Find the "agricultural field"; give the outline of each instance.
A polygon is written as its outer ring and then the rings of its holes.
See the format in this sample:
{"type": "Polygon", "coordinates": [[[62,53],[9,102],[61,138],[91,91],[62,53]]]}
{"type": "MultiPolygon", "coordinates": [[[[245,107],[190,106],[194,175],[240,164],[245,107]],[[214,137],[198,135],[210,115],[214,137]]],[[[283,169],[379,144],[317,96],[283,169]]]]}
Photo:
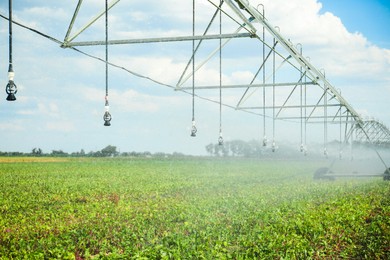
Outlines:
{"type": "Polygon", "coordinates": [[[322,165],[317,162],[302,161],[246,159],[172,158],[166,159],[144,158],[0,158],[0,259],[282,259],[390,259],[390,183],[379,178],[339,179],[332,181],[313,181],[313,173],[322,165]]]}

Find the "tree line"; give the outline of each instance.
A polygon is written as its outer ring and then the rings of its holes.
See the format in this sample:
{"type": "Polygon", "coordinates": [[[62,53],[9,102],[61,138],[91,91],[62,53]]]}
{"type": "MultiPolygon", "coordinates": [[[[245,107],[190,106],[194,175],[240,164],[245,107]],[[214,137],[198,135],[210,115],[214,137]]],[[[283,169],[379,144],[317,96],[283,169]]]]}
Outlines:
{"type": "Polygon", "coordinates": [[[62,150],[53,150],[49,153],[45,153],[41,148],[33,148],[30,152],[26,153],[20,152],[0,152],[0,156],[28,156],[41,157],[45,156],[66,157],[114,157],[118,156],[131,157],[181,157],[186,155],[181,153],[175,152],[171,154],[162,152],[152,153],[148,151],[142,152],[138,152],[134,151],[130,152],[122,152],[122,153],[118,151],[116,146],[109,145],[98,151],[91,151],[87,153],[82,148],[80,151],[69,153],[65,152],[62,150]]]}

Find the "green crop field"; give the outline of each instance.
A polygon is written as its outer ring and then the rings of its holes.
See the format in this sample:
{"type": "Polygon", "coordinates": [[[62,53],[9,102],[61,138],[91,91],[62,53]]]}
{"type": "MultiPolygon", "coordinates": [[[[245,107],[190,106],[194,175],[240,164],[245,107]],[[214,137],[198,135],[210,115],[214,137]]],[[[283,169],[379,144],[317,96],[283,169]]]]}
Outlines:
{"type": "Polygon", "coordinates": [[[0,158],[0,259],[281,259],[337,259],[341,258],[358,259],[390,259],[390,183],[379,178],[369,179],[338,179],[334,181],[313,181],[313,173],[319,167],[318,163],[276,160],[186,158],[179,159],[85,158],[0,158]]]}

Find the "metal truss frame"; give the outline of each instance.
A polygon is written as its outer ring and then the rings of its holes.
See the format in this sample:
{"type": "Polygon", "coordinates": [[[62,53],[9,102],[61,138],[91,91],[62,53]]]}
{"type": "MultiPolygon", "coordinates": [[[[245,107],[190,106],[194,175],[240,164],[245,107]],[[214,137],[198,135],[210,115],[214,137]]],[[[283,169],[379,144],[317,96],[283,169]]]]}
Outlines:
{"type": "MultiPolygon", "coordinates": [[[[301,44],[294,45],[291,41],[284,38],[279,28],[272,25],[264,16],[264,5],[262,11],[252,5],[246,0],[207,0],[215,10],[209,24],[202,35],[188,35],[182,36],[113,40],[107,41],[109,45],[122,44],[137,44],[165,42],[192,41],[197,43],[174,89],[178,91],[187,91],[191,90],[199,92],[216,89],[223,90],[239,90],[237,104],[228,106],[234,107],[238,110],[247,110],[261,111],[264,118],[264,136],[266,135],[265,122],[266,117],[273,120],[273,128],[275,128],[275,120],[296,120],[300,121],[302,131],[306,132],[306,123],[320,123],[324,125],[324,142],[326,153],[327,132],[328,124],[340,124],[340,142],[343,138],[345,143],[352,141],[353,131],[358,142],[384,145],[390,145],[390,131],[385,125],[375,119],[365,120],[359,114],[327,79],[324,71],[315,67],[308,57],[303,56],[301,44]],[[250,83],[209,85],[210,86],[192,85],[186,84],[200,69],[221,52],[232,39],[247,38],[251,41],[257,41],[263,49],[263,53],[259,56],[260,66],[256,71],[254,78],[250,83]],[[237,23],[238,27],[233,33],[208,34],[211,24],[216,23],[217,12],[237,23]],[[190,64],[194,61],[203,42],[216,40],[221,43],[206,57],[191,68],[190,64]],[[287,67],[291,75],[289,80],[277,80],[280,74],[284,74],[287,67]],[[253,100],[252,96],[257,96],[257,100],[253,100]]],[[[104,14],[104,10],[94,17],[73,35],[72,30],[83,1],[79,0],[62,45],[63,49],[79,46],[90,46],[107,44],[103,41],[74,41],[78,36],[104,14]]],[[[113,0],[109,5],[109,9],[116,5],[121,0],[113,0]]]]}

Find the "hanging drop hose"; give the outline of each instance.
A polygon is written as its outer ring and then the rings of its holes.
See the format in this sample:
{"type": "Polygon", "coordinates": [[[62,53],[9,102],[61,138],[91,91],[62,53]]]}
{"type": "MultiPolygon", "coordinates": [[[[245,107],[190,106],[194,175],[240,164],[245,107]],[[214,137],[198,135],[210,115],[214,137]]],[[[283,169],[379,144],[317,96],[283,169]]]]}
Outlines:
{"type": "Polygon", "coordinates": [[[12,34],[13,34],[12,27],[12,0],[9,0],[9,70],[10,72],[13,68],[12,67],[12,34]]]}
{"type": "MultiPolygon", "coordinates": [[[[192,63],[192,121],[191,136],[194,137],[196,136],[197,130],[195,123],[195,39],[193,39],[192,42],[192,52],[193,56],[192,63]]],[[[193,15],[193,21],[192,30],[193,38],[195,35],[195,0],[193,0],[193,12],[192,17],[193,15]]]]}
{"type": "Polygon", "coordinates": [[[327,133],[327,101],[327,86],[325,86],[324,104],[324,154],[326,158],[328,158],[327,143],[327,138],[328,140],[327,133]]]}
{"type": "Polygon", "coordinates": [[[105,38],[105,62],[106,60],[105,67],[105,82],[106,100],[107,102],[108,92],[108,0],[105,0],[105,38]]]}
{"type": "Polygon", "coordinates": [[[112,124],[110,123],[112,118],[110,113],[109,112],[108,92],[108,0],[105,0],[105,112],[103,117],[104,121],[104,126],[109,126],[112,124]]]}
{"type": "MultiPolygon", "coordinates": [[[[219,129],[219,134],[218,143],[219,145],[223,145],[222,128],[222,40],[220,37],[219,42],[219,85],[220,83],[219,90],[219,129]]],[[[219,16],[219,30],[220,36],[222,33],[222,12],[220,9],[219,16]]],[[[222,6],[223,0],[220,1],[220,6],[222,6]]]]}
{"type": "MultiPolygon", "coordinates": [[[[268,142],[266,135],[266,93],[266,89],[267,88],[263,87],[263,146],[266,147],[268,142]]],[[[266,59],[265,54],[265,28],[263,24],[262,38],[263,48],[262,47],[263,57],[263,85],[265,85],[266,79],[266,70],[265,63],[266,59]]],[[[262,16],[264,19],[265,15],[265,10],[264,5],[262,5],[263,9],[262,10],[262,16]]]]}
{"type": "MultiPolygon", "coordinates": [[[[302,109],[303,101],[302,103],[303,96],[302,89],[302,85],[301,83],[300,90],[300,142],[301,140],[300,148],[300,152],[304,152],[303,135],[303,107],[302,109]]],[[[302,74],[302,71],[301,72],[302,74]]]]}
{"type": "Polygon", "coordinates": [[[14,75],[12,57],[12,46],[13,48],[12,37],[12,0],[9,0],[9,61],[8,76],[9,80],[6,89],[7,96],[6,100],[9,101],[15,101],[16,99],[15,95],[17,92],[17,87],[15,83],[14,82],[14,75]]]}
{"type": "Polygon", "coordinates": [[[109,112],[109,103],[107,98],[108,98],[106,95],[105,100],[105,112],[103,117],[104,121],[104,126],[109,126],[111,125],[110,122],[112,118],[110,113],[109,112]]]}
{"type": "MultiPolygon", "coordinates": [[[[275,75],[275,61],[276,63],[275,56],[275,50],[273,53],[273,135],[272,148],[272,152],[274,152],[276,151],[275,134],[275,84],[276,80],[275,75]]],[[[276,40],[274,37],[274,45],[275,47],[276,40]]]]}
{"type": "MultiPolygon", "coordinates": [[[[340,138],[339,143],[340,141],[339,148],[339,159],[342,160],[343,148],[342,131],[342,107],[340,107],[339,112],[339,140],[340,138]]],[[[341,91],[339,89],[339,91],[341,95],[341,91]]]]}
{"type": "Polygon", "coordinates": [[[304,95],[304,118],[305,116],[304,125],[304,155],[306,156],[308,151],[307,144],[307,75],[305,72],[305,76],[304,95]]]}
{"type": "MultiPolygon", "coordinates": [[[[302,66],[300,66],[300,82],[301,82],[300,87],[300,142],[301,140],[300,148],[300,152],[304,152],[305,150],[303,142],[303,105],[303,97],[302,82],[302,78],[304,77],[303,73],[302,69],[303,70],[302,66]]],[[[302,45],[300,44],[299,43],[300,47],[300,54],[302,57],[302,45]]],[[[306,72],[305,75],[306,77],[306,72]]]]}

